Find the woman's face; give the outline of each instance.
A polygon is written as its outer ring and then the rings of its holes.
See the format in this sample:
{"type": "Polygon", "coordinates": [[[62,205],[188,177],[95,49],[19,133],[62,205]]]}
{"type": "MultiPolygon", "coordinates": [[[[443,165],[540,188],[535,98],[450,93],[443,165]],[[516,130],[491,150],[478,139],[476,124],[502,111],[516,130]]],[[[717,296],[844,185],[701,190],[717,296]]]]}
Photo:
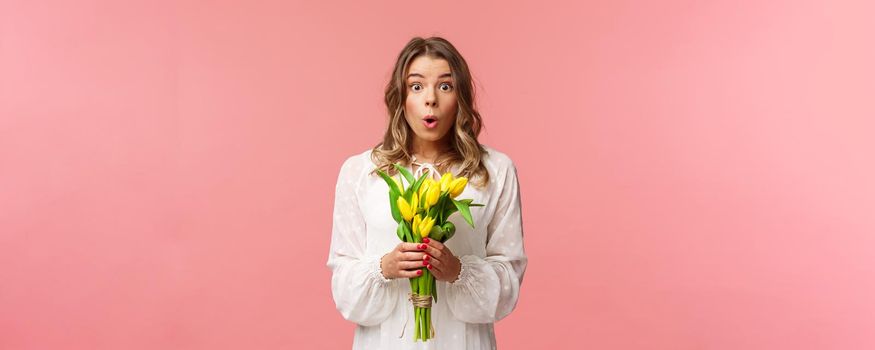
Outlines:
{"type": "Polygon", "coordinates": [[[449,65],[446,60],[439,58],[432,58],[423,55],[416,58],[411,62],[406,79],[407,96],[405,103],[405,116],[408,123],[421,143],[442,142],[450,130],[454,127],[458,105],[456,92],[449,65]]]}

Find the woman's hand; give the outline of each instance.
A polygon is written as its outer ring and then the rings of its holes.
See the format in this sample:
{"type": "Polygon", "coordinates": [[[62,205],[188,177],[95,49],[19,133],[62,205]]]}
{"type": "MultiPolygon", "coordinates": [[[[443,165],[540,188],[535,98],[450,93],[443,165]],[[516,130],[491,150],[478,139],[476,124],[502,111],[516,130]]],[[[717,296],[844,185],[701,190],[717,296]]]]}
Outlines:
{"type": "Polygon", "coordinates": [[[461,261],[443,244],[437,241],[426,238],[422,239],[428,245],[425,251],[428,255],[424,258],[430,263],[427,267],[437,281],[455,282],[458,278],[461,270],[461,261]]]}
{"type": "Polygon", "coordinates": [[[429,264],[427,256],[423,251],[425,244],[415,243],[405,243],[401,242],[393,250],[386,254],[381,259],[381,267],[383,275],[388,279],[401,278],[411,278],[421,276],[422,272],[421,268],[429,264]]]}

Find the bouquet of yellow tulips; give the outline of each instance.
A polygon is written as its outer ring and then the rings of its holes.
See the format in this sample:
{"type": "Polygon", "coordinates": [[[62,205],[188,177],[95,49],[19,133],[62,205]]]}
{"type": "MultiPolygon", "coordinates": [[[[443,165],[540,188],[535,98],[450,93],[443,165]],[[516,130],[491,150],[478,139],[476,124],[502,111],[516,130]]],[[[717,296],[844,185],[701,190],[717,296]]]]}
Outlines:
{"type": "MultiPolygon", "coordinates": [[[[471,199],[456,200],[457,196],[462,193],[469,179],[463,177],[456,178],[449,172],[442,175],[440,181],[433,180],[427,171],[417,179],[410,171],[398,164],[393,164],[400,174],[398,178],[391,177],[380,169],[378,172],[388,185],[391,211],[393,218],[398,224],[396,232],[402,242],[422,243],[423,238],[433,239],[443,243],[452,238],[456,229],[454,224],[447,219],[457,210],[473,229],[474,225],[470,211],[470,207],[484,206],[476,203],[471,199]],[[401,176],[409,186],[404,186],[401,176]]],[[[411,291],[410,299],[414,305],[415,323],[414,341],[420,340],[425,341],[436,336],[431,321],[431,305],[432,297],[436,303],[438,298],[434,277],[427,268],[422,268],[422,275],[410,279],[411,291]]]]}

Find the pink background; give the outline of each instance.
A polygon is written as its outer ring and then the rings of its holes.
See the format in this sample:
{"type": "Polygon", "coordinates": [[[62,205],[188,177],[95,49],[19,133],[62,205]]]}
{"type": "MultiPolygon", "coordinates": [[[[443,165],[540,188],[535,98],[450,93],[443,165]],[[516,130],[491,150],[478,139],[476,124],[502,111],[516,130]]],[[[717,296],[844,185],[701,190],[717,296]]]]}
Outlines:
{"type": "Polygon", "coordinates": [[[430,2],[330,3],[271,1],[5,1],[0,2],[0,349],[227,349],[350,348],[354,325],[342,319],[331,300],[327,258],[335,181],[342,160],[379,142],[385,124],[381,93],[396,55],[411,36],[443,35],[465,55],[480,86],[479,102],[487,127],[480,141],[509,154],[519,168],[529,266],[516,312],[495,325],[500,349],[858,349],[875,347],[875,136],[875,28],[870,1],[609,1],[583,4],[430,2]]]}

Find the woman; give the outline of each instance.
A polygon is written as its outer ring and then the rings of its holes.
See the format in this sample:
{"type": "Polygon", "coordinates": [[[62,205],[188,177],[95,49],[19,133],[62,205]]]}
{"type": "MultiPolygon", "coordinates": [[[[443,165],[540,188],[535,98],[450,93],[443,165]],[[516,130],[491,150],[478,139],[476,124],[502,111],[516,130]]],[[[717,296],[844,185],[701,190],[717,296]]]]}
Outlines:
{"type": "Polygon", "coordinates": [[[353,349],[492,349],[496,347],[493,323],[505,317],[515,308],[527,262],[524,250],[519,188],[515,166],[508,156],[477,141],[482,119],[474,107],[473,82],[465,60],[449,42],[439,37],[411,39],[399,55],[385,93],[389,122],[383,141],[373,148],[347,158],[342,166],[337,180],[331,244],[328,265],[332,272],[332,292],[337,308],[345,319],[357,323],[353,349]],[[473,181],[458,198],[469,198],[486,206],[472,208],[473,229],[457,214],[450,217],[456,226],[456,234],[444,244],[432,240],[425,244],[401,243],[395,233],[397,225],[390,212],[387,184],[375,173],[379,168],[393,176],[396,172],[392,163],[402,163],[418,177],[424,172],[437,179],[446,171],[473,181]],[[407,297],[410,290],[409,278],[420,275],[425,267],[435,276],[439,300],[432,304],[432,322],[436,336],[426,342],[413,342],[414,309],[407,297]]]}

